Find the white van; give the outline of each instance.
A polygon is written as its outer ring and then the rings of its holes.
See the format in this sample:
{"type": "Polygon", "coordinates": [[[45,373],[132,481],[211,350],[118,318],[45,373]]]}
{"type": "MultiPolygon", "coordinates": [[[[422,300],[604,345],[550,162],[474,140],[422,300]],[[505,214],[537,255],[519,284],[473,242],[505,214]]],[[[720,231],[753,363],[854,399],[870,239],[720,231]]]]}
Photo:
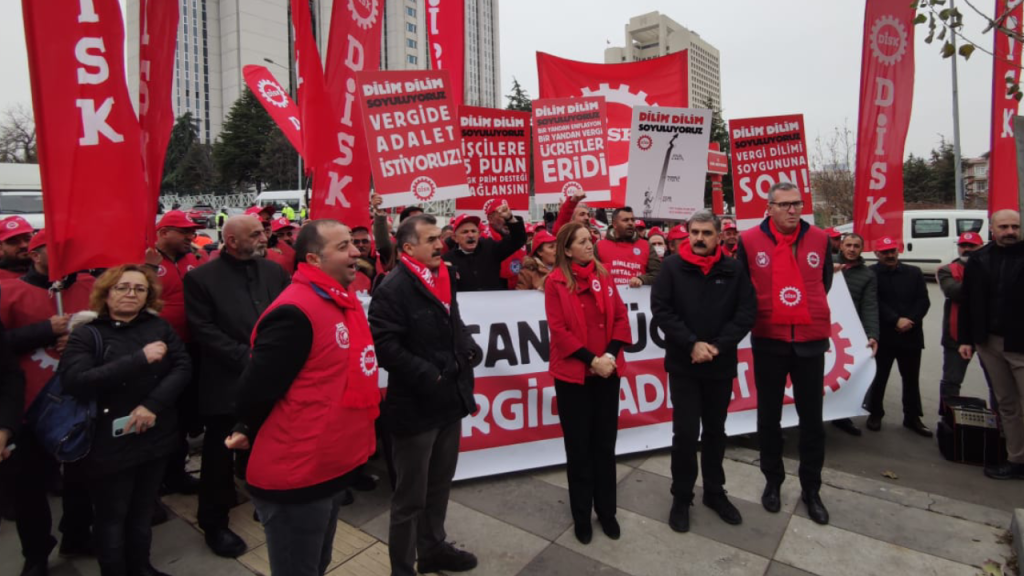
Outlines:
{"type": "Polygon", "coordinates": [[[37,230],[43,228],[45,224],[44,220],[40,173],[38,164],[24,164],[0,163],[0,219],[15,215],[23,217],[37,230]]]}
{"type": "MultiPolygon", "coordinates": [[[[987,240],[989,235],[987,210],[963,210],[941,209],[939,210],[912,210],[904,212],[903,237],[904,249],[900,256],[901,261],[921,268],[926,277],[933,277],[939,267],[952,261],[958,255],[956,241],[959,235],[964,232],[975,232],[980,234],[982,238],[987,240]]],[[[835,228],[844,234],[852,231],[852,223],[848,223],[835,228]]],[[[866,252],[862,255],[870,264],[878,261],[873,253],[866,252]]]]}
{"type": "Polygon", "coordinates": [[[290,205],[297,211],[306,205],[306,190],[289,190],[287,191],[273,191],[263,192],[257,195],[256,200],[256,205],[263,206],[271,204],[275,205],[279,208],[286,204],[290,205]]]}

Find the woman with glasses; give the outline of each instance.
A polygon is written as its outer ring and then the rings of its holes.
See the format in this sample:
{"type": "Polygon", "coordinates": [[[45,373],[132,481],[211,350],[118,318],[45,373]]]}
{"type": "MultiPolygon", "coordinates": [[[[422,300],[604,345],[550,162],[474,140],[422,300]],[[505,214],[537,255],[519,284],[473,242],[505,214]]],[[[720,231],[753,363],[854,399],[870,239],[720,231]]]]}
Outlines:
{"type": "Polygon", "coordinates": [[[58,370],[67,392],[82,401],[96,400],[97,410],[91,451],[83,460],[67,465],[70,473],[77,474],[88,483],[93,504],[95,549],[103,576],[161,576],[150,564],[151,527],[150,522],[167,461],[176,444],[176,401],[191,375],[189,356],[171,326],[157,315],[162,305],[156,274],[146,266],[130,264],[109,269],[96,280],[90,299],[91,314],[84,324],[73,328],[58,370]]]}

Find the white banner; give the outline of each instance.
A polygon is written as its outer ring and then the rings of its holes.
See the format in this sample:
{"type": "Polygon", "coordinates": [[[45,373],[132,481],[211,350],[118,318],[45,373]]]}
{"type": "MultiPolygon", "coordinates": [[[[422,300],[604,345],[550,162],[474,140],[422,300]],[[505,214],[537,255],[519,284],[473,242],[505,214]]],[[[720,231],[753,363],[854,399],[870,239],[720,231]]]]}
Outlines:
{"type": "Polygon", "coordinates": [[[704,208],[704,185],[707,173],[707,161],[712,115],[710,110],[700,109],[637,106],[632,109],[632,119],[626,195],[626,205],[633,207],[637,216],[645,219],[660,218],[674,220],[688,219],[695,212],[704,208]]]}
{"type": "MultiPolygon", "coordinates": [[[[457,296],[463,319],[485,354],[475,369],[477,412],[462,421],[462,447],[455,479],[472,478],[561,464],[566,460],[557,410],[553,380],[547,370],[549,334],[544,309],[544,294],[534,291],[464,293],[457,296]]],[[[670,446],[672,438],[672,408],[664,362],[663,334],[652,322],[649,287],[618,288],[627,306],[635,345],[626,348],[627,371],[620,378],[620,416],[616,454],[625,454],[670,446]]],[[[830,350],[826,354],[824,385],[824,420],[864,415],[861,404],[875,373],[875,363],[842,275],[837,275],[829,295],[833,324],[830,350]]],[[[728,436],[755,432],[757,391],[754,384],[752,354],[748,337],[739,345],[739,376],[733,382],[733,396],[725,426],[728,436]]],[[[795,426],[798,422],[790,388],[786,391],[782,421],[783,427],[795,426]]],[[[381,371],[381,387],[386,387],[386,373],[381,371]]]]}

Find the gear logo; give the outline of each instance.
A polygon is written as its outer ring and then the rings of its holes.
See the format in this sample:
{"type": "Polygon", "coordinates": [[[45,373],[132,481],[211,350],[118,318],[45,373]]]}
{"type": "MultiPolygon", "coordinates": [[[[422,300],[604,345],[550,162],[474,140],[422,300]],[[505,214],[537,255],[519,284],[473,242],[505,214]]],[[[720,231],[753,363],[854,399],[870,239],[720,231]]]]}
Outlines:
{"type": "Polygon", "coordinates": [[[288,98],[286,93],[277,82],[269,79],[262,79],[257,84],[257,89],[264,100],[273,105],[280,108],[284,108],[288,106],[288,98]]]}
{"type": "Polygon", "coordinates": [[[522,264],[521,260],[512,260],[509,265],[509,269],[512,274],[518,275],[522,268],[522,264]]]}
{"type": "Polygon", "coordinates": [[[359,27],[365,30],[371,28],[376,22],[379,15],[378,0],[348,0],[348,7],[353,19],[359,27]]]}
{"type": "Polygon", "coordinates": [[[44,348],[39,348],[31,355],[31,359],[38,364],[39,368],[53,372],[55,372],[59,364],[59,360],[50,355],[44,348]]]}
{"type": "MultiPolygon", "coordinates": [[[[634,93],[626,83],[612,89],[609,83],[601,83],[596,90],[589,87],[581,88],[581,95],[589,97],[596,97],[603,96],[606,102],[609,128],[621,127],[628,134],[632,119],[632,107],[637,106],[658,106],[657,102],[649,102],[647,93],[641,90],[634,93]]],[[[623,163],[609,166],[609,173],[611,186],[618,186],[627,175],[628,166],[626,160],[628,156],[629,139],[627,135],[622,141],[608,141],[610,157],[623,158],[623,163]]]]}
{"type": "Polygon", "coordinates": [[[813,268],[819,268],[821,261],[820,256],[817,252],[812,252],[807,255],[807,261],[809,265],[813,268]]]}
{"type": "Polygon", "coordinates": [[[350,346],[350,334],[348,328],[343,322],[339,322],[336,326],[335,339],[338,346],[342,349],[348,349],[350,346]]]}
{"type": "Polygon", "coordinates": [[[17,221],[12,220],[6,224],[6,228],[10,230],[12,230],[18,228],[19,224],[17,221]]]}
{"type": "Polygon", "coordinates": [[[637,144],[639,149],[643,151],[649,150],[653,146],[653,141],[651,137],[647,135],[643,135],[638,138],[637,144]]]}
{"type": "Polygon", "coordinates": [[[372,376],[376,373],[378,366],[375,350],[373,345],[368,345],[362,352],[360,358],[360,366],[365,376],[372,376]]]}
{"type": "Polygon", "coordinates": [[[826,390],[833,393],[838,391],[842,386],[846,384],[851,376],[850,370],[854,367],[854,360],[851,340],[842,336],[843,327],[837,322],[832,324],[832,330],[830,340],[830,347],[825,356],[825,367],[824,386],[826,390]]]}
{"type": "Polygon", "coordinates": [[[187,272],[189,272],[195,269],[195,266],[191,264],[187,266],[186,271],[187,272]]]}
{"type": "Polygon", "coordinates": [[[165,266],[161,265],[157,268],[157,275],[158,277],[162,277],[166,275],[167,273],[165,266]]]}
{"type": "Polygon", "coordinates": [[[789,307],[793,307],[799,304],[802,299],[802,293],[798,288],[791,286],[781,288],[779,295],[780,301],[785,305],[789,307]]]}
{"type": "Polygon", "coordinates": [[[638,247],[634,247],[633,250],[633,254],[637,256],[639,256],[641,253],[641,249],[638,247]]]}
{"type": "Polygon", "coordinates": [[[435,182],[430,178],[426,176],[422,176],[413,180],[411,187],[411,191],[417,199],[424,201],[428,201],[435,195],[437,187],[435,182]]]}
{"type": "Polygon", "coordinates": [[[870,35],[870,49],[874,57],[883,65],[893,65],[900,61],[905,54],[909,43],[906,28],[899,20],[892,16],[886,15],[877,19],[873,24],[870,35]]]}
{"type": "Polygon", "coordinates": [[[755,260],[756,263],[759,267],[763,268],[767,267],[770,263],[770,259],[766,252],[761,251],[757,253],[755,260]]]}
{"type": "Polygon", "coordinates": [[[592,282],[592,288],[594,292],[600,293],[601,289],[601,285],[599,280],[595,278],[592,282]]]}
{"type": "Polygon", "coordinates": [[[578,192],[583,191],[583,187],[579,183],[575,181],[570,181],[563,185],[562,191],[563,197],[570,198],[578,192]]]}

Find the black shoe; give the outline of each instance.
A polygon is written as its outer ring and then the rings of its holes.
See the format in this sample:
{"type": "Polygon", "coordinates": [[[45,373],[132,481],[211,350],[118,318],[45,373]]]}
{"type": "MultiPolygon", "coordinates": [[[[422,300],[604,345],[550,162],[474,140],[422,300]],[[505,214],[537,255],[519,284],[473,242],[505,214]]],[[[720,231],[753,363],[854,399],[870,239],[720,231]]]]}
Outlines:
{"type": "Polygon", "coordinates": [[[22,570],[20,576],[49,576],[48,565],[48,558],[45,559],[32,561],[33,560],[26,560],[22,570]]]}
{"type": "Polygon", "coordinates": [[[70,558],[86,556],[95,556],[94,548],[91,541],[91,537],[87,536],[70,538],[65,535],[61,540],[59,550],[59,556],[66,558],[70,558]]]}
{"type": "Polygon", "coordinates": [[[881,427],[881,423],[882,417],[873,415],[869,416],[866,422],[866,429],[873,431],[880,431],[881,427]]]}
{"type": "Polygon", "coordinates": [[[689,509],[692,504],[692,499],[688,500],[680,498],[674,498],[669,517],[669,525],[672,530],[681,533],[689,532],[690,524],[689,509]]]}
{"type": "Polygon", "coordinates": [[[198,493],[200,483],[198,479],[182,471],[179,475],[172,479],[164,482],[161,487],[161,495],[173,494],[194,495],[198,493]]]}
{"type": "Polygon", "coordinates": [[[420,558],[417,568],[419,573],[423,574],[437,572],[461,572],[471,570],[477,567],[478,563],[476,556],[467,551],[458,549],[450,543],[444,542],[438,546],[438,550],[426,558],[420,558]]]}
{"type": "Polygon", "coordinates": [[[206,532],[205,537],[205,541],[209,547],[216,555],[227,558],[236,558],[241,555],[247,550],[247,546],[243,540],[236,534],[228,528],[218,528],[206,532]]]}
{"type": "Polygon", "coordinates": [[[931,438],[933,434],[932,430],[927,427],[919,418],[915,417],[908,419],[904,419],[903,426],[913,431],[919,435],[924,437],[931,438]]]}
{"type": "Polygon", "coordinates": [[[862,436],[862,431],[850,418],[843,418],[845,419],[834,420],[832,423],[835,427],[853,436],[862,436]]]}
{"type": "Polygon", "coordinates": [[[342,507],[352,505],[355,501],[354,495],[353,495],[352,491],[346,488],[343,492],[340,504],[342,507]]]}
{"type": "Polygon", "coordinates": [[[1024,479],[1024,464],[1010,463],[1009,462],[998,466],[985,466],[984,473],[988,478],[999,480],[1024,479]]]}
{"type": "Polygon", "coordinates": [[[768,511],[774,513],[778,513],[781,508],[780,485],[772,483],[767,483],[764,489],[761,500],[764,508],[768,511]]]}
{"type": "Polygon", "coordinates": [[[574,523],[574,532],[576,537],[579,542],[586,545],[590,543],[593,535],[592,526],[588,518],[588,522],[578,522],[574,523]]]}
{"type": "Polygon", "coordinates": [[[373,474],[361,473],[355,477],[351,486],[355,491],[368,492],[375,490],[377,486],[379,477],[373,474]]]}
{"type": "Polygon", "coordinates": [[[602,530],[607,537],[613,540],[618,540],[621,535],[620,525],[614,517],[606,518],[600,518],[599,516],[598,520],[602,528],[602,530]]]}
{"type": "Polygon", "coordinates": [[[154,506],[151,518],[151,526],[157,526],[161,524],[166,523],[169,519],[168,513],[158,498],[154,506]]]}
{"type": "Polygon", "coordinates": [[[132,570],[128,571],[128,576],[169,576],[168,574],[161,572],[156,569],[151,565],[147,564],[146,566],[140,569],[136,570],[132,570]]]}
{"type": "Polygon", "coordinates": [[[739,511],[728,499],[724,491],[717,493],[711,493],[705,492],[702,500],[704,505],[717,512],[721,519],[725,522],[732,525],[738,525],[742,523],[742,517],[739,511]]]}
{"type": "Polygon", "coordinates": [[[818,493],[810,494],[803,492],[801,497],[807,508],[808,515],[812,520],[818,524],[825,525],[829,523],[829,514],[822,501],[818,493]]]}

